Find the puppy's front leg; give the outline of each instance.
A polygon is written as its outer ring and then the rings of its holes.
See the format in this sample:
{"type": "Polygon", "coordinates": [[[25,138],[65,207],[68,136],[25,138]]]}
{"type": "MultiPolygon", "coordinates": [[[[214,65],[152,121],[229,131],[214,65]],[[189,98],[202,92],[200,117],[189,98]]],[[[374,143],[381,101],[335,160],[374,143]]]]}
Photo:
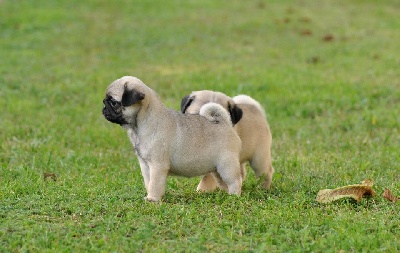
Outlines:
{"type": "Polygon", "coordinates": [[[167,179],[168,173],[168,169],[166,169],[160,166],[153,165],[152,167],[151,163],[149,166],[150,170],[150,178],[147,191],[147,196],[144,198],[148,201],[154,202],[162,200],[161,199],[165,193],[167,179]]]}
{"type": "Polygon", "coordinates": [[[150,170],[148,165],[139,155],[138,158],[140,165],[142,176],[143,177],[145,186],[146,192],[148,192],[148,187],[150,179],[150,170]]]}

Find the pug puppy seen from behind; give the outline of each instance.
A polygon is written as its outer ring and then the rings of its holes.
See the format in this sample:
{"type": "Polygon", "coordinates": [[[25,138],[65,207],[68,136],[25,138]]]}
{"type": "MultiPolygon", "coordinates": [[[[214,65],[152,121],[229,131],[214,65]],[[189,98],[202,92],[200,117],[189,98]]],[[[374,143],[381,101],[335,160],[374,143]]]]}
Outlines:
{"type": "Polygon", "coordinates": [[[185,115],[173,110],[166,108],[156,93],[136,77],[126,76],[114,81],[108,86],[104,100],[103,116],[109,121],[120,125],[126,129],[139,161],[144,183],[147,192],[146,201],[160,201],[164,194],[168,175],[191,177],[209,174],[220,188],[227,190],[229,194],[241,195],[242,176],[240,169],[239,156],[241,148],[241,141],[231,123],[230,116],[224,108],[218,104],[208,103],[199,108],[200,115],[185,115]]]}
{"type": "MultiPolygon", "coordinates": [[[[187,114],[198,114],[202,106],[207,103],[212,102],[220,104],[230,113],[232,122],[242,142],[242,149],[240,154],[241,170],[243,181],[246,173],[245,166],[248,160],[256,176],[262,177],[261,186],[266,189],[270,189],[274,170],[272,166],[271,153],[271,149],[272,137],[269,125],[267,121],[265,111],[257,101],[246,95],[240,95],[232,98],[220,92],[205,90],[200,91],[195,91],[183,98],[181,102],[181,112],[187,114]],[[240,122],[235,118],[239,109],[243,110],[240,122]]],[[[214,178],[210,175],[206,175],[202,179],[197,188],[199,190],[209,192],[214,190],[217,186],[214,178]]]]}

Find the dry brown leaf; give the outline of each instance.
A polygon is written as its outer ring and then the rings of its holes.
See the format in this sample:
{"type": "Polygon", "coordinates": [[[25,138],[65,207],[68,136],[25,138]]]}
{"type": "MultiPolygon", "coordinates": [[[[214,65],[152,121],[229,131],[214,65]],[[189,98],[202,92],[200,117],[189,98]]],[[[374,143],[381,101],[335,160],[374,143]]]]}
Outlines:
{"type": "Polygon", "coordinates": [[[391,202],[395,202],[394,203],[400,200],[400,198],[397,197],[393,195],[391,191],[389,189],[385,188],[385,190],[382,196],[387,200],[391,202]]]}
{"type": "Polygon", "coordinates": [[[374,196],[375,194],[374,190],[372,188],[373,184],[373,180],[365,180],[360,184],[350,185],[333,189],[328,189],[320,190],[317,195],[316,200],[317,201],[321,203],[327,203],[343,198],[350,197],[354,199],[358,202],[365,196],[374,196]]]}
{"type": "Polygon", "coordinates": [[[371,179],[364,179],[366,180],[362,181],[361,185],[368,186],[372,187],[374,184],[373,180],[371,179]]]}

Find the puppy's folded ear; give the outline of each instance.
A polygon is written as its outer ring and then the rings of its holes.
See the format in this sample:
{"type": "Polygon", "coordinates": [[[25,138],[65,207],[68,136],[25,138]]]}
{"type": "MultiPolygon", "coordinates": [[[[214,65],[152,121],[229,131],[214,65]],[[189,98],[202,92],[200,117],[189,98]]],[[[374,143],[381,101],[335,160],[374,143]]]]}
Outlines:
{"type": "Polygon", "coordinates": [[[243,115],[243,113],[242,109],[237,106],[236,104],[232,105],[229,102],[228,105],[228,110],[230,114],[232,123],[234,125],[239,122],[243,115]]]}
{"type": "Polygon", "coordinates": [[[188,107],[190,106],[194,99],[194,96],[187,95],[182,99],[181,104],[181,112],[184,113],[185,113],[188,107]]]}
{"type": "Polygon", "coordinates": [[[127,85],[124,86],[124,91],[121,102],[122,106],[126,107],[129,106],[130,106],[144,99],[146,95],[134,89],[130,90],[127,87],[127,85]]]}

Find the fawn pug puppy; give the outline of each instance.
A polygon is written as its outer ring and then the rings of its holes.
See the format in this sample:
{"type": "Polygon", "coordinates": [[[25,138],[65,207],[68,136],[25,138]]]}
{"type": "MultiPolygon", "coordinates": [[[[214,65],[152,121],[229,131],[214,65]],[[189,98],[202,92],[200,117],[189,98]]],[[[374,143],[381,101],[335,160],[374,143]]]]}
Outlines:
{"type": "Polygon", "coordinates": [[[173,110],[166,108],[156,93],[136,77],[126,76],[112,82],[107,88],[104,100],[103,114],[108,121],[118,124],[125,128],[138,158],[147,193],[146,200],[151,201],[159,201],[165,193],[167,175],[173,175],[191,177],[211,174],[219,186],[232,194],[241,195],[242,178],[240,170],[239,156],[241,148],[241,141],[231,123],[230,116],[224,108],[218,104],[210,103],[199,108],[200,115],[185,115],[173,110]]]}
{"type": "MultiPolygon", "coordinates": [[[[205,90],[200,91],[195,91],[183,98],[181,102],[181,112],[187,114],[198,114],[202,106],[207,103],[213,102],[220,104],[230,113],[232,122],[242,142],[242,149],[240,154],[241,170],[242,177],[244,181],[246,171],[245,166],[246,161],[249,161],[252,168],[256,175],[262,178],[261,186],[266,189],[270,189],[274,170],[271,159],[271,149],[272,137],[269,125],[267,121],[265,111],[257,101],[246,95],[240,95],[232,98],[220,92],[205,90]],[[236,119],[238,114],[241,114],[240,121],[236,119]]],[[[212,191],[216,188],[217,184],[211,175],[205,175],[202,179],[197,188],[198,190],[207,192],[212,191]]]]}

